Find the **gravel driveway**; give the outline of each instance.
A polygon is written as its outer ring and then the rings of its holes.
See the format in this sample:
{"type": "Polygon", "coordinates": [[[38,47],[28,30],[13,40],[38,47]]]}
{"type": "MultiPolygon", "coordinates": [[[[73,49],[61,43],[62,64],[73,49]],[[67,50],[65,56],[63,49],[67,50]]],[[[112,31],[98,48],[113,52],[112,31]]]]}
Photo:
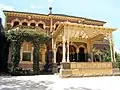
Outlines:
{"type": "Polygon", "coordinates": [[[62,79],[58,77],[60,76],[56,75],[39,75],[35,76],[16,76],[18,77],[12,76],[14,77],[8,76],[1,76],[0,79],[0,90],[120,90],[120,77],[118,76],[96,77],[92,77],[76,78],[68,78],[62,79]]]}

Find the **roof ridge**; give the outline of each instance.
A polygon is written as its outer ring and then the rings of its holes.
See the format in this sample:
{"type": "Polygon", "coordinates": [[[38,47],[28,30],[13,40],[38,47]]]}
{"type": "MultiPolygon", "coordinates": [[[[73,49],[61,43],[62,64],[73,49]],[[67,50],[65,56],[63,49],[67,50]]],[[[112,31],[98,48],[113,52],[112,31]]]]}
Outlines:
{"type": "Polygon", "coordinates": [[[47,16],[52,15],[60,16],[71,17],[76,18],[80,18],[93,21],[105,23],[107,22],[104,21],[93,19],[83,17],[75,16],[64,14],[43,14],[31,12],[27,12],[15,11],[3,10],[4,14],[5,12],[9,12],[20,13],[30,14],[41,15],[47,16]]]}

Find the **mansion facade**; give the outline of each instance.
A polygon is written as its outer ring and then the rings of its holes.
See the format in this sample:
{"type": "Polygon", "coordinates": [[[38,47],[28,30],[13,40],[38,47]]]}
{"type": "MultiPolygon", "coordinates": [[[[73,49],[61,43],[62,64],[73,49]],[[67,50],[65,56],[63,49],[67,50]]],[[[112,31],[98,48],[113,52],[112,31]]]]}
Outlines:
{"type": "MultiPolygon", "coordinates": [[[[97,20],[89,19],[88,18],[72,16],[60,14],[52,14],[51,12],[48,14],[29,13],[27,12],[7,11],[3,11],[6,17],[5,24],[5,30],[10,30],[11,28],[15,28],[21,26],[25,27],[26,28],[31,28],[37,31],[37,30],[42,29],[49,35],[50,35],[50,41],[46,44],[41,45],[39,52],[39,62],[41,71],[46,63],[47,59],[51,65],[53,63],[68,62],[88,62],[89,60],[92,61],[102,61],[102,56],[98,57],[98,56],[95,57],[92,52],[93,52],[93,48],[97,49],[98,50],[102,50],[107,45],[109,45],[109,41],[113,42],[112,41],[111,39],[106,40],[105,37],[111,35],[112,35],[112,31],[116,30],[115,29],[109,28],[104,28],[104,24],[107,22],[97,20]]],[[[29,42],[23,42],[20,52],[20,56],[21,58],[20,62],[19,67],[26,68],[32,68],[33,54],[33,45],[29,42]]],[[[113,45],[111,45],[111,53],[112,61],[114,61],[114,54],[113,45]]],[[[9,47],[9,58],[8,62],[11,63],[11,47],[9,47]]]]}

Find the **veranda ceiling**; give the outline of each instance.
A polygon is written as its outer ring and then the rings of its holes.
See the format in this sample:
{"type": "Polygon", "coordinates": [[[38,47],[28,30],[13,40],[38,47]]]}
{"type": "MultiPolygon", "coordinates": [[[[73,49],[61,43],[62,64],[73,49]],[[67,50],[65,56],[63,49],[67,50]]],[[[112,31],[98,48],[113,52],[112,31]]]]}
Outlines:
{"type": "Polygon", "coordinates": [[[94,39],[98,37],[104,36],[112,34],[112,32],[116,30],[116,28],[108,28],[101,26],[86,25],[73,23],[67,22],[61,22],[57,28],[55,32],[54,30],[52,37],[53,35],[53,38],[59,40],[57,41],[61,41],[63,36],[65,36],[65,39],[68,39],[69,37],[69,41],[74,40],[81,40],[79,39],[85,40],[94,39]]]}

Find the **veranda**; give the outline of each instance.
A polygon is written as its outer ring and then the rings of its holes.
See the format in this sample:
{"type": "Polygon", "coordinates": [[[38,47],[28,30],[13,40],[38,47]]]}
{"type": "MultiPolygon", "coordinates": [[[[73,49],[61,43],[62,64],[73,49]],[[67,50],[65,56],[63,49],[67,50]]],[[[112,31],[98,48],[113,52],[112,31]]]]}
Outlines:
{"type": "Polygon", "coordinates": [[[60,23],[57,29],[53,32],[52,37],[52,46],[54,54],[54,63],[61,63],[62,69],[61,67],[60,74],[62,77],[69,76],[73,75],[74,76],[73,74],[82,75],[88,75],[88,76],[92,74],[96,75],[105,74],[112,74],[112,62],[115,62],[115,53],[113,47],[112,32],[116,30],[115,28],[106,28],[102,26],[96,26],[86,25],[78,24],[67,22],[64,22],[60,23]],[[109,42],[109,44],[111,52],[111,62],[93,62],[93,52],[92,52],[94,40],[95,42],[98,38],[102,38],[104,40],[106,37],[109,42]],[[79,46],[76,50],[77,56],[76,54],[76,59],[71,61],[70,56],[70,46],[71,42],[85,43],[87,45],[85,46],[79,46]],[[62,60],[57,60],[57,51],[58,47],[56,47],[59,42],[61,42],[62,48],[62,60]],[[82,53],[86,53],[90,56],[86,58],[84,54],[82,53]]]}

